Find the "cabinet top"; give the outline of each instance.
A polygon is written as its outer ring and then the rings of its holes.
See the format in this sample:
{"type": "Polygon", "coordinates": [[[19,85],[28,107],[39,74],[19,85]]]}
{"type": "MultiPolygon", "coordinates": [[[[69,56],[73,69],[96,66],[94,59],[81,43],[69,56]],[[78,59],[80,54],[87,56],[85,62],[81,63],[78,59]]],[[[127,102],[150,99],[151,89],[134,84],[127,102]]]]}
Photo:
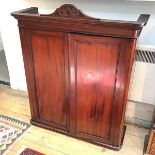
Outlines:
{"type": "Polygon", "coordinates": [[[33,7],[18,11],[11,13],[11,15],[18,19],[18,23],[19,27],[36,28],[52,29],[57,30],[69,32],[74,32],[92,34],[100,35],[117,37],[130,38],[137,38],[140,34],[142,29],[147,23],[150,16],[151,15],[145,14],[141,14],[138,19],[137,21],[125,21],[115,20],[99,19],[88,16],[71,4],[65,4],[60,7],[56,9],[53,13],[49,14],[39,14],[38,9],[37,7],[33,7]]]}

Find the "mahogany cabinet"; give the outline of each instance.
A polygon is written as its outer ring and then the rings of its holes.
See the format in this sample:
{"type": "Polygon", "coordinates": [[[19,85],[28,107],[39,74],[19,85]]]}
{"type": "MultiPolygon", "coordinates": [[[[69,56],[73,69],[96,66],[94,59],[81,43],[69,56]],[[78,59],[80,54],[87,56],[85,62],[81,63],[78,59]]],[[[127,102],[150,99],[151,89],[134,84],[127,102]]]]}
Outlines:
{"type": "Polygon", "coordinates": [[[38,8],[30,8],[12,13],[13,16],[17,19],[20,33],[28,90],[32,118],[31,123],[38,126],[62,133],[100,145],[114,149],[119,149],[121,148],[125,131],[124,122],[124,118],[130,75],[135,52],[136,40],[140,33],[143,27],[147,22],[149,15],[141,15],[137,21],[130,22],[126,21],[103,20],[90,17],[85,15],[71,4],[66,4],[58,8],[53,14],[43,15],[38,13],[38,8]]]}

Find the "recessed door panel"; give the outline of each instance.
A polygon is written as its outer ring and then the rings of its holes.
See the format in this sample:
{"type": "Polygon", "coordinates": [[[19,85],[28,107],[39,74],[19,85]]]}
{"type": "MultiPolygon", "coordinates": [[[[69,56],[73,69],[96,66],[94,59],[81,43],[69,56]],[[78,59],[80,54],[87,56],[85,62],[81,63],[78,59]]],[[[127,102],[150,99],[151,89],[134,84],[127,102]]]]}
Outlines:
{"type": "Polygon", "coordinates": [[[67,115],[68,109],[67,96],[67,92],[66,79],[67,69],[66,65],[67,65],[65,45],[65,35],[62,33],[44,33],[40,32],[36,31],[38,32],[33,32],[31,35],[31,41],[32,53],[34,62],[35,78],[37,91],[38,107],[39,115],[41,119],[47,121],[51,123],[55,126],[57,126],[65,128],[67,125],[67,115]]]}
{"type": "Polygon", "coordinates": [[[71,101],[71,116],[74,120],[71,121],[76,123],[71,123],[71,129],[73,133],[77,135],[81,136],[87,135],[86,138],[91,139],[91,138],[110,139],[111,129],[112,124],[111,119],[112,115],[113,101],[114,95],[117,70],[119,52],[120,44],[120,39],[115,39],[100,37],[95,37],[87,35],[76,35],[70,34],[70,54],[71,80],[71,84],[73,93],[71,101]]]}

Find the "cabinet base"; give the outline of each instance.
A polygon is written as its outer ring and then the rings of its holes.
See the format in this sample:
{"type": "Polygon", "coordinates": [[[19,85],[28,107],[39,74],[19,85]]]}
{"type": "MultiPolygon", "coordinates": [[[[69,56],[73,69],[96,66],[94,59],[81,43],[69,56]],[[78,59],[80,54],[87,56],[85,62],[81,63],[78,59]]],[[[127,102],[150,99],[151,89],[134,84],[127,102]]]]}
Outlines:
{"type": "MultiPolygon", "coordinates": [[[[85,141],[98,145],[102,147],[116,151],[119,151],[122,147],[125,135],[126,130],[126,126],[124,124],[123,131],[123,132],[121,140],[121,144],[119,146],[115,146],[110,144],[102,143],[94,141],[90,141],[86,139],[84,139],[85,141]]],[[[75,136],[75,138],[76,138],[76,137],[75,136]]],[[[82,138],[81,137],[81,139],[82,139],[82,138]]]]}
{"type": "Polygon", "coordinates": [[[74,138],[76,138],[80,140],[83,140],[87,142],[92,143],[96,145],[97,145],[110,149],[117,151],[119,151],[121,149],[124,139],[126,128],[126,127],[124,124],[122,137],[121,144],[118,146],[114,146],[110,144],[100,143],[102,142],[92,141],[88,139],[82,138],[81,138],[74,136],[70,135],[70,132],[68,131],[64,131],[66,130],[56,128],[45,124],[43,124],[39,122],[35,121],[31,119],[30,121],[32,125],[33,125],[43,128],[50,130],[55,132],[64,134],[74,138]]]}

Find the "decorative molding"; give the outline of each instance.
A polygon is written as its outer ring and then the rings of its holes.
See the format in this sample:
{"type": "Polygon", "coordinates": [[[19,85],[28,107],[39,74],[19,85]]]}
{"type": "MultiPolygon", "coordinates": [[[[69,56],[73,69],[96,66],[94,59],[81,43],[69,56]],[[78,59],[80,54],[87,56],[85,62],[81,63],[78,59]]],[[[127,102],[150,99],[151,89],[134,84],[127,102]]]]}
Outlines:
{"type": "Polygon", "coordinates": [[[96,18],[90,17],[86,15],[80,10],[77,9],[74,5],[70,4],[65,4],[55,10],[54,12],[50,14],[50,16],[54,16],[65,17],[74,17],[91,19],[95,19],[96,18]]]}

